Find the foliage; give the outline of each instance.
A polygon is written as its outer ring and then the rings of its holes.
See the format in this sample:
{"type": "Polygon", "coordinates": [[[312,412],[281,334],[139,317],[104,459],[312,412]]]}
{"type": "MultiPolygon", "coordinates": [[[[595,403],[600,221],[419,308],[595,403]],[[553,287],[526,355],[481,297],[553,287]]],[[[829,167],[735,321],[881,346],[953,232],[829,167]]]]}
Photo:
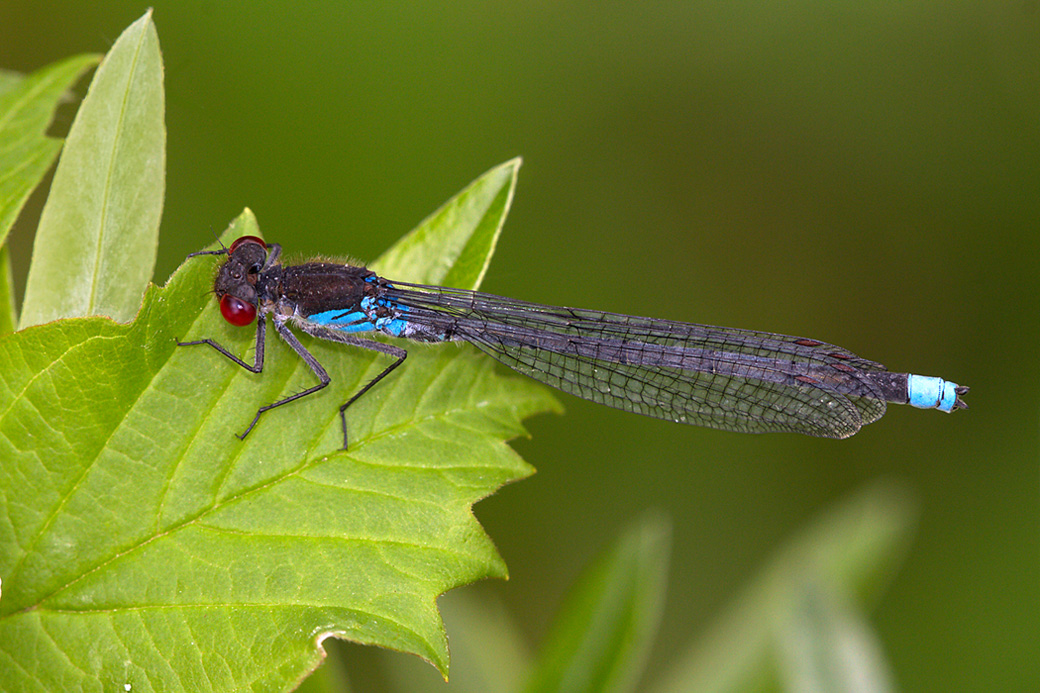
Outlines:
{"type": "MultiPolygon", "coordinates": [[[[414,349],[405,367],[350,410],[352,449],[339,452],[338,404],[385,366],[381,356],[322,343],[307,343],[333,377],[333,388],[267,416],[244,443],[234,438],[261,405],[312,383],[310,371],[280,344],[273,344],[262,377],[247,373],[209,349],[177,349],[179,339],[211,337],[242,354],[253,338],[221,321],[205,288],[213,274],[214,258],[190,259],[162,288],[148,286],[163,198],[165,147],[161,56],[150,12],[125,31],[99,67],[65,145],[37,236],[20,332],[10,333],[16,322],[5,254],[0,286],[0,466],[0,686],[5,690],[287,690],[297,685],[322,662],[322,639],[331,636],[417,654],[448,673],[447,642],[435,600],[453,587],[506,572],[506,566],[470,512],[474,502],[532,471],[505,442],[523,433],[522,418],[559,407],[544,388],[520,377],[504,375],[469,347],[414,349]]],[[[854,671],[879,672],[863,690],[886,690],[884,670],[857,606],[874,594],[907,542],[913,506],[897,489],[874,488],[854,499],[791,543],[710,632],[656,682],[659,690],[745,690],[778,669],[788,686],[842,687],[854,671]]],[[[631,526],[576,585],[539,657],[529,662],[505,616],[477,605],[464,608],[456,645],[466,664],[453,686],[463,690],[524,690],[628,691],[639,685],[664,601],[669,522],[652,514],[631,526]],[[466,684],[471,669],[485,672],[480,684],[466,684]]],[[[400,280],[476,287],[486,270],[510,205],[520,162],[513,160],[486,172],[387,252],[373,267],[400,280]]],[[[0,241],[52,162],[61,144],[44,133],[64,92],[97,58],[82,55],[23,77],[0,74],[0,241]]],[[[222,240],[261,233],[248,209],[233,222],[222,240]]],[[[316,690],[336,678],[324,671],[304,685],[316,690]]],[[[398,666],[402,689],[423,689],[398,666]]]]}

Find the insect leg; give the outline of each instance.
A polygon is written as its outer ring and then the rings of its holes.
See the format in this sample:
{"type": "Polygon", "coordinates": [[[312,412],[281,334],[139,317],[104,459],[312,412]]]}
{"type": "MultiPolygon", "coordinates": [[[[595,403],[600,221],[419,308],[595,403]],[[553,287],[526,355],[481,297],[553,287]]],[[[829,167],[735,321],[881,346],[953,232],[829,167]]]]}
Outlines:
{"type": "Polygon", "coordinates": [[[261,373],[263,368],[265,348],[265,334],[266,328],[265,317],[262,315],[258,317],[254,363],[252,367],[211,339],[207,339],[185,342],[177,342],[177,346],[187,346],[205,344],[211,346],[226,357],[247,370],[257,374],[261,373]]]}
{"type": "Polygon", "coordinates": [[[347,408],[404,362],[408,353],[405,349],[395,346],[372,340],[361,338],[316,325],[304,323],[300,328],[310,335],[318,338],[359,347],[385,354],[397,359],[352,396],[340,407],[340,411],[344,441],[343,450],[348,450],[348,439],[345,412],[347,408]]]}

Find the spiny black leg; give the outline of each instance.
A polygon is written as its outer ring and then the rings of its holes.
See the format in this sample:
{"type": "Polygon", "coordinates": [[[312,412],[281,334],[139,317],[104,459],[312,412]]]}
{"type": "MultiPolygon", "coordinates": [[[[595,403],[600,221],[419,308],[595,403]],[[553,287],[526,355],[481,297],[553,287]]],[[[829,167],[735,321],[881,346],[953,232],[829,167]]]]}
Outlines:
{"type": "Polygon", "coordinates": [[[270,410],[314,393],[326,387],[331,381],[326,371],[285,325],[283,321],[273,318],[275,328],[284,341],[303,359],[319,379],[319,384],[278,401],[260,408],[252,421],[244,432],[237,437],[243,440],[248,435],[258,422],[262,414],[270,410]]]}
{"type": "Polygon", "coordinates": [[[223,347],[211,339],[207,339],[185,342],[177,342],[177,346],[187,346],[205,344],[211,346],[223,355],[247,370],[257,374],[261,373],[263,368],[265,348],[265,319],[263,315],[258,318],[255,351],[254,364],[251,366],[243,361],[223,347]]]}
{"type": "Polygon", "coordinates": [[[267,258],[261,271],[266,270],[275,265],[276,265],[282,250],[281,244],[271,243],[267,245],[267,258]]]}
{"type": "MultiPolygon", "coordinates": [[[[346,409],[390,373],[403,363],[407,356],[407,351],[399,347],[342,333],[315,325],[304,324],[300,326],[303,331],[318,338],[368,349],[391,356],[396,360],[369,382],[340,407],[340,412],[344,441],[343,450],[348,449],[348,437],[345,413],[346,409]]],[[[260,408],[247,428],[237,438],[244,440],[257,424],[263,413],[316,392],[328,386],[331,380],[326,370],[285,325],[285,321],[273,317],[275,328],[279,335],[304,361],[320,380],[317,385],[260,408]]],[[[180,346],[207,344],[242,367],[254,373],[261,373],[264,364],[266,324],[262,315],[258,320],[255,363],[251,366],[211,339],[177,343],[180,346]]]]}
{"type": "MultiPolygon", "coordinates": [[[[199,251],[188,254],[185,259],[191,258],[204,255],[227,255],[228,253],[227,249],[225,248],[219,250],[199,251]]],[[[219,237],[218,240],[219,243],[219,237]]]]}
{"type": "Polygon", "coordinates": [[[396,361],[391,364],[356,393],[345,403],[340,408],[340,412],[344,441],[343,449],[345,452],[348,448],[348,442],[347,427],[345,413],[346,409],[368,391],[377,383],[403,363],[407,356],[407,351],[394,347],[400,351],[396,361]]]}
{"type": "Polygon", "coordinates": [[[340,407],[340,411],[344,440],[343,451],[348,450],[348,437],[345,410],[381,380],[400,365],[407,358],[407,351],[399,347],[372,340],[361,338],[312,324],[303,324],[301,329],[312,336],[322,339],[351,345],[379,352],[395,358],[395,362],[391,364],[350,398],[347,402],[340,407]]]}

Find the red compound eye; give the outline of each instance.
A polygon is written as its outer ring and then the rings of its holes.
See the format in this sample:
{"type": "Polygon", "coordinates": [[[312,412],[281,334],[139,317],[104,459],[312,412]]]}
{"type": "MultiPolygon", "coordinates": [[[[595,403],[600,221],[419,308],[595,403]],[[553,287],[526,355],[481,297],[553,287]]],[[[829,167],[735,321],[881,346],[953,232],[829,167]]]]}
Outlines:
{"type": "Polygon", "coordinates": [[[226,294],[220,298],[220,311],[225,320],[231,324],[237,326],[244,326],[249,325],[256,317],[257,307],[229,294],[226,294]]]}
{"type": "Polygon", "coordinates": [[[235,240],[231,245],[228,250],[229,255],[234,253],[236,249],[245,244],[252,243],[259,245],[266,250],[267,246],[263,240],[254,236],[244,236],[235,240]]]}

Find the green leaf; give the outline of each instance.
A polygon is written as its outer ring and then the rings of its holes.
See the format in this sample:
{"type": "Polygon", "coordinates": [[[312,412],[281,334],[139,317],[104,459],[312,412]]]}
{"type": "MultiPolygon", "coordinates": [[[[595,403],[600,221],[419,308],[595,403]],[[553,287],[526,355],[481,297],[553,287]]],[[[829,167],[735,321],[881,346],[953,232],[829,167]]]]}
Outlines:
{"type": "Polygon", "coordinates": [[[125,30],[100,65],[70,131],[41,218],[28,279],[21,321],[22,328],[70,316],[105,315],[121,322],[131,319],[140,308],[142,295],[153,271],[164,192],[165,146],[163,71],[156,31],[149,12],[125,30]]]}
{"type": "Polygon", "coordinates": [[[10,253],[7,245],[0,247],[0,337],[13,332],[17,323],[17,318],[10,253]]]}
{"type": "Polygon", "coordinates": [[[295,689],[297,693],[351,693],[353,689],[345,665],[340,657],[336,656],[336,650],[334,646],[331,651],[332,656],[327,657],[320,667],[310,675],[295,689]]]}
{"type": "MultiPolygon", "coordinates": [[[[314,382],[313,375],[283,343],[270,338],[264,374],[250,374],[207,347],[175,347],[177,339],[211,336],[240,354],[250,350],[254,331],[234,329],[221,319],[209,291],[218,256],[188,260],[164,288],[149,288],[139,317],[127,326],[100,317],[58,321],[0,338],[0,574],[0,687],[4,690],[97,690],[222,689],[284,690],[300,682],[322,659],[321,639],[329,635],[418,654],[447,672],[447,644],[435,601],[439,593],[481,578],[506,575],[505,565],[471,513],[472,503],[532,471],[504,441],[524,433],[520,419],[558,406],[545,388],[524,378],[499,375],[493,362],[470,348],[447,345],[413,349],[406,364],[350,409],[351,451],[340,452],[338,405],[387,365],[385,356],[303,338],[332,375],[332,385],[320,393],[268,414],[244,443],[235,439],[258,407],[314,382]]],[[[248,209],[227,232],[224,240],[259,232],[248,209]]],[[[443,249],[430,244],[423,253],[438,256],[443,249]]]]}
{"type": "Polygon", "coordinates": [[[0,98],[8,92],[17,87],[25,78],[23,74],[16,71],[0,68],[0,98]]]}
{"type": "Polygon", "coordinates": [[[877,638],[863,614],[848,597],[816,583],[810,578],[793,596],[787,612],[779,614],[774,634],[784,689],[808,693],[887,693],[895,690],[877,638]]]}
{"type": "Polygon", "coordinates": [[[4,243],[11,228],[30,194],[38,185],[49,169],[61,147],[61,139],[47,137],[45,133],[60,101],[67,91],[85,71],[97,63],[98,56],[84,55],[71,58],[44,68],[26,77],[9,72],[0,73],[0,244],[4,243]]]}
{"type": "Polygon", "coordinates": [[[414,283],[436,284],[465,289],[477,289],[481,283],[497,243],[503,223],[512,202],[521,159],[515,158],[488,171],[455,196],[372,264],[372,269],[385,276],[414,283]],[[424,249],[431,244],[444,248],[442,256],[431,256],[424,249]]]}
{"type": "Polygon", "coordinates": [[[524,690],[530,693],[545,691],[582,693],[635,690],[658,625],[664,601],[671,530],[666,522],[658,516],[650,516],[633,525],[586,573],[562,610],[548,638],[532,676],[524,690]]]}
{"type": "Polygon", "coordinates": [[[525,644],[524,635],[503,603],[492,594],[477,587],[454,590],[437,600],[451,641],[452,677],[447,683],[419,661],[407,660],[398,653],[381,653],[382,670],[391,690],[415,693],[514,693],[530,671],[530,655],[525,644]]]}
{"type": "Polygon", "coordinates": [[[866,488],[813,523],[790,541],[704,636],[682,657],[654,690],[658,693],[745,691],[758,688],[776,669],[775,622],[789,614],[792,602],[803,597],[806,581],[810,580],[831,592],[861,602],[874,600],[893,573],[908,546],[916,524],[915,504],[903,488],[879,482],[866,488]]]}

